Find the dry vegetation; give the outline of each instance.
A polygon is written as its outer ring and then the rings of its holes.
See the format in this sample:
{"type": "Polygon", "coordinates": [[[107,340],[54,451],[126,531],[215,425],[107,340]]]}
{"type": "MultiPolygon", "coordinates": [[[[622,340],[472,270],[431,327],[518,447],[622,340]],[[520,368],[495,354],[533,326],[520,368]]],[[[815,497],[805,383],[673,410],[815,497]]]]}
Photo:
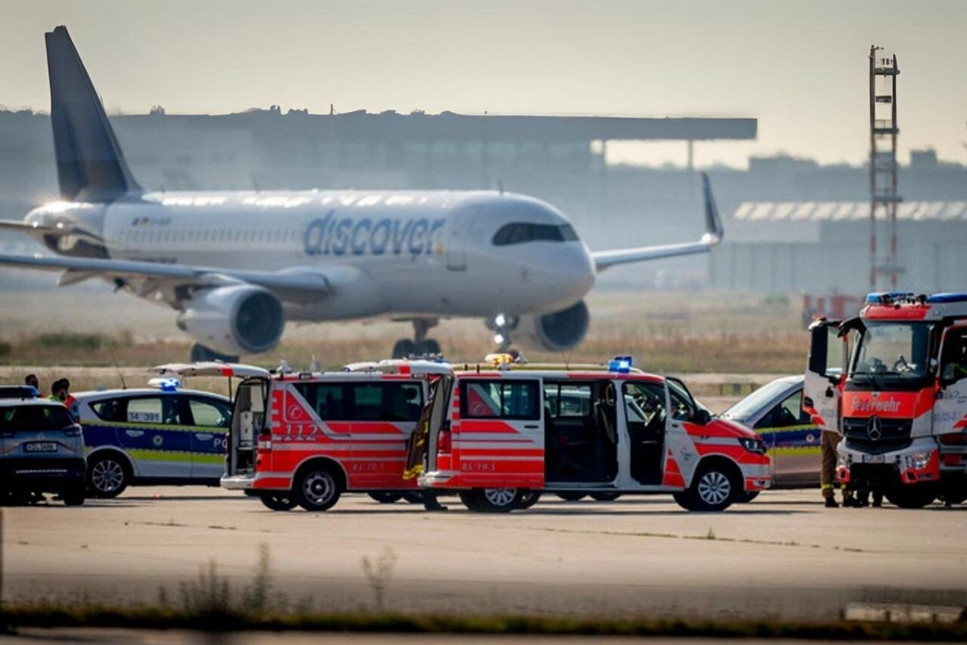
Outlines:
{"type": "MultiPolygon", "coordinates": [[[[595,291],[589,299],[593,324],[582,346],[564,355],[524,349],[531,361],[601,362],[617,354],[635,355],[637,364],[651,371],[681,373],[718,372],[743,373],[791,373],[801,371],[806,355],[806,334],[802,331],[798,299],[715,293],[693,294],[644,291],[595,291]]],[[[124,294],[94,293],[71,297],[63,290],[55,294],[8,293],[3,296],[0,331],[0,363],[13,367],[8,373],[44,372],[52,366],[69,367],[72,374],[83,375],[84,367],[145,366],[186,360],[191,340],[175,328],[173,311],[145,305],[124,294]],[[51,302],[57,302],[57,311],[51,312],[51,302]]],[[[410,334],[409,324],[383,322],[374,324],[336,323],[288,326],[282,345],[263,355],[243,356],[241,360],[272,367],[285,357],[294,368],[305,368],[315,355],[323,366],[337,366],[347,362],[386,357],[395,339],[410,334]]],[[[478,360],[492,349],[489,332],[479,320],[443,321],[432,333],[452,360],[478,360]]]]}

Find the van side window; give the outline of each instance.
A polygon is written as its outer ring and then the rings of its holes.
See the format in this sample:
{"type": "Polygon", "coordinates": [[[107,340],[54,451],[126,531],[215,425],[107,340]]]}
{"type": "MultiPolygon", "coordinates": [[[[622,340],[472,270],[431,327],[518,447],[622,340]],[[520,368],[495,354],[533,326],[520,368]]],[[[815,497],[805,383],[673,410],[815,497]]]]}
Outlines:
{"type": "Polygon", "coordinates": [[[423,393],[420,383],[388,382],[362,382],[358,383],[300,383],[294,384],[295,389],[302,395],[323,421],[377,421],[414,422],[418,421],[423,405],[423,393]]]}
{"type": "Polygon", "coordinates": [[[465,380],[461,382],[461,415],[466,418],[497,418],[527,420],[540,420],[539,394],[538,381],[522,380],[489,380],[465,380]]]}

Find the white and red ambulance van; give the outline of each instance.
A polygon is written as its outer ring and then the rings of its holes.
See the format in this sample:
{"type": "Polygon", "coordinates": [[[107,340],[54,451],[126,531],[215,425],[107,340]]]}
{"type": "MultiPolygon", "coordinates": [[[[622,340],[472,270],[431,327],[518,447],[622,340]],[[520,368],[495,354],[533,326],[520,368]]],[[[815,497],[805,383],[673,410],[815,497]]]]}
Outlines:
{"type": "Polygon", "coordinates": [[[222,487],[257,496],[272,510],[290,510],[297,505],[309,511],[324,511],[335,505],[343,491],[367,492],[416,490],[417,478],[403,479],[408,441],[417,424],[426,401],[430,382],[452,372],[448,364],[426,361],[393,361],[353,364],[337,372],[270,372],[262,368],[238,364],[206,363],[167,365],[155,369],[162,373],[176,373],[183,376],[202,375],[241,378],[235,394],[222,487]]]}
{"type": "Polygon", "coordinates": [[[753,432],[729,421],[715,418],[692,397],[684,383],[678,379],[643,373],[632,368],[629,357],[620,357],[603,369],[520,366],[498,359],[499,366],[465,366],[456,370],[446,395],[433,397],[420,485],[458,491],[464,504],[473,511],[502,512],[522,507],[523,496],[537,491],[602,493],[672,493],[679,504],[689,510],[722,511],[744,493],[762,490],[770,486],[770,463],[763,441],[753,432]]]}

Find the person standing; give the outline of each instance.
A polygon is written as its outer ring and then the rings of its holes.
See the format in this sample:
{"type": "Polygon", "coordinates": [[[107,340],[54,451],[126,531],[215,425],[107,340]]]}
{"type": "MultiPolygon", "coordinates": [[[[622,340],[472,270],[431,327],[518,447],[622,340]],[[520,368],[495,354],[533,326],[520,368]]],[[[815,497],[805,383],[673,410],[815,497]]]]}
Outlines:
{"type": "Polygon", "coordinates": [[[36,391],[38,397],[42,397],[41,391],[39,385],[39,379],[35,374],[31,373],[26,376],[24,380],[25,385],[33,387],[36,391]]]}
{"type": "Polygon", "coordinates": [[[71,395],[69,390],[70,384],[69,379],[63,378],[55,381],[51,387],[52,393],[48,398],[53,401],[58,401],[64,404],[67,408],[73,420],[77,421],[79,414],[79,406],[76,398],[71,395]]]}

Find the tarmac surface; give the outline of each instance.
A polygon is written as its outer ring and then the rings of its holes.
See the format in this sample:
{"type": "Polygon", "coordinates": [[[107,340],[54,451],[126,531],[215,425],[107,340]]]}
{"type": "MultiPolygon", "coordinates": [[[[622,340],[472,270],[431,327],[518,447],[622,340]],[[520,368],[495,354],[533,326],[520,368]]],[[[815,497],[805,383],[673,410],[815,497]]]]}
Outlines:
{"type": "Polygon", "coordinates": [[[967,606],[967,504],[946,508],[936,504],[922,510],[823,508],[818,490],[765,492],[754,501],[717,514],[691,513],[679,508],[669,496],[623,497],[612,503],[585,501],[567,503],[550,494],[530,510],[504,515],[470,513],[453,497],[443,497],[451,510],[434,514],[406,502],[382,505],[361,494],[347,494],[329,513],[271,512],[256,499],[215,488],[153,487],[129,489],[116,500],[90,500],[82,507],[67,508],[59,502],[3,509],[3,600],[53,599],[98,603],[181,603],[184,591],[198,586],[211,569],[228,583],[237,602],[252,585],[262,544],[270,557],[270,597],[275,604],[328,611],[385,609],[400,612],[731,618],[837,619],[851,602],[889,602],[967,606]],[[372,564],[368,578],[363,560],[372,564]]]}

